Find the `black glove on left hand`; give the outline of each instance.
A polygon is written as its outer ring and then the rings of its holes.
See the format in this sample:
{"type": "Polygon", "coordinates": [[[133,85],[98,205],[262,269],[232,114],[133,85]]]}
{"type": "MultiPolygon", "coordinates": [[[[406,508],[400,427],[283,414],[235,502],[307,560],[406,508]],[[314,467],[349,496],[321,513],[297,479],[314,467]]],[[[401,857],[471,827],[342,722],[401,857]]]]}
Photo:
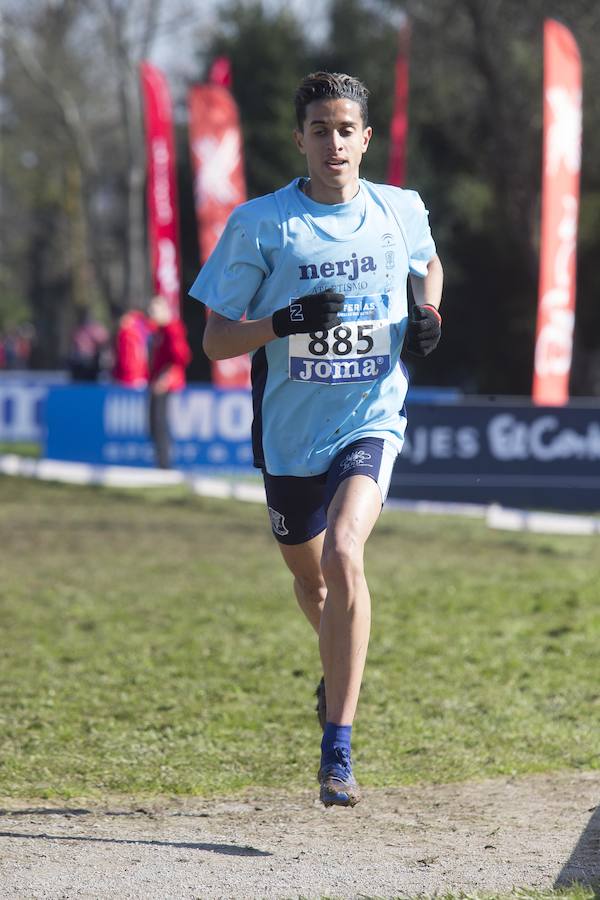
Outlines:
{"type": "Polygon", "coordinates": [[[294,334],[309,333],[322,330],[327,331],[342,323],[339,314],[343,308],[345,298],[343,294],[327,290],[322,292],[293,299],[289,305],[275,311],[272,316],[272,325],[275,333],[279,338],[294,334]]]}
{"type": "Polygon", "coordinates": [[[441,327],[442,319],[438,310],[430,305],[419,305],[415,304],[409,317],[404,347],[410,354],[420,357],[425,357],[437,347],[441,336],[441,327]]]}

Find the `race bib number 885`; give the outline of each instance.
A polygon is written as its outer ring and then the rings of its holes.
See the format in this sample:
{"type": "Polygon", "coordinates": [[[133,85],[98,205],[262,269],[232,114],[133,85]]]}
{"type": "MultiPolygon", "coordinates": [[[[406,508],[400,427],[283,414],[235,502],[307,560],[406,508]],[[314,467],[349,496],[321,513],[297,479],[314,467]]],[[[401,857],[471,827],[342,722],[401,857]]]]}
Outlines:
{"type": "Polygon", "coordinates": [[[345,384],[375,380],[390,370],[390,344],[389,297],[385,293],[347,299],[340,314],[343,323],[328,331],[319,331],[308,334],[291,335],[289,339],[289,375],[292,381],[345,384]]]}

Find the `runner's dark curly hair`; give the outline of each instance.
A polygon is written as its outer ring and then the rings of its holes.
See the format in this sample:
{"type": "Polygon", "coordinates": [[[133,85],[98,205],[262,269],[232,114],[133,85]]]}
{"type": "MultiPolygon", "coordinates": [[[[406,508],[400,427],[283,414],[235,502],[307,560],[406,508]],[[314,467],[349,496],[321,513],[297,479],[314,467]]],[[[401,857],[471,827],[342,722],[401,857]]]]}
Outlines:
{"type": "Polygon", "coordinates": [[[360,108],[363,125],[366,129],[368,122],[368,98],[369,92],[365,85],[355,77],[341,73],[315,72],[306,76],[297,88],[294,99],[298,128],[302,130],[305,122],[307,105],[316,100],[327,99],[347,99],[357,102],[360,108]]]}

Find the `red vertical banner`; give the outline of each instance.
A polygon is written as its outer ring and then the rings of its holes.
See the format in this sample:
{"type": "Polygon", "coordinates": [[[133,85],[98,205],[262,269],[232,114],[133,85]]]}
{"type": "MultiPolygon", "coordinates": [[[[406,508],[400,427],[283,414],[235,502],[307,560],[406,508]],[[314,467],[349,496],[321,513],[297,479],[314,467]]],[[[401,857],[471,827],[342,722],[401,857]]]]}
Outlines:
{"type": "Polygon", "coordinates": [[[247,199],[243,167],[242,142],[237,107],[230,91],[221,85],[207,84],[192,87],[189,94],[190,138],[194,177],[195,201],[201,262],[204,263],[214,248],[233,209],[247,199]]]}
{"type": "Polygon", "coordinates": [[[220,56],[215,59],[212,64],[209,71],[208,80],[210,84],[220,85],[227,88],[231,88],[232,84],[232,75],[231,64],[229,58],[224,56],[220,56]]]}
{"type": "Polygon", "coordinates": [[[400,29],[398,52],[395,65],[395,84],[394,103],[390,128],[390,148],[388,166],[387,183],[401,187],[405,184],[406,162],[406,150],[408,130],[409,71],[410,31],[410,24],[407,19],[400,29]]]}
{"type": "Polygon", "coordinates": [[[576,249],[579,205],[579,186],[581,155],[581,105],[582,83],[580,54],[572,33],[559,22],[549,19],[544,22],[544,67],[542,204],[539,291],[532,398],[537,405],[564,405],[568,402],[575,312],[576,275],[576,249]]]}
{"type": "MultiPolygon", "coordinates": [[[[221,84],[207,84],[192,87],[189,94],[190,143],[194,175],[194,193],[201,263],[205,262],[215,246],[224,229],[229,216],[235,207],[247,199],[243,165],[242,140],[237,107],[229,90],[221,84]]],[[[213,383],[220,388],[248,387],[250,382],[250,360],[248,354],[236,358],[212,362],[213,383]]]]}
{"type": "Polygon", "coordinates": [[[154,292],[166,297],[175,315],[180,317],[180,294],[179,217],[176,176],[172,107],[167,84],[162,72],[148,62],[142,62],[140,68],[146,137],[147,159],[147,192],[148,226],[151,260],[151,270],[154,292]]]}

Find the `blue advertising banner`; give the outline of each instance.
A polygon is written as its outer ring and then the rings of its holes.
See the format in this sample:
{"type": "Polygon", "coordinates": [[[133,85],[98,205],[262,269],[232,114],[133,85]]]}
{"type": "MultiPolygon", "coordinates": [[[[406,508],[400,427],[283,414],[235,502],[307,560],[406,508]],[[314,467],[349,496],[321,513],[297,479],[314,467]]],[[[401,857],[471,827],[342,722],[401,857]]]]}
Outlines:
{"type": "Polygon", "coordinates": [[[27,442],[40,443],[43,435],[44,406],[50,386],[64,384],[68,379],[66,372],[46,372],[6,371],[0,373],[0,442],[27,442]]]}
{"type": "Polygon", "coordinates": [[[579,510],[600,510],[600,407],[567,407],[553,408],[486,403],[480,405],[466,402],[452,405],[409,405],[406,442],[393,474],[390,496],[398,498],[483,503],[497,502],[504,505],[579,510]]]}
{"type": "MultiPolygon", "coordinates": [[[[47,433],[44,453],[47,458],[107,465],[154,466],[154,450],[148,432],[148,395],[146,391],[82,384],[50,389],[46,404],[47,433]]],[[[227,468],[246,468],[252,465],[250,434],[252,415],[251,397],[248,391],[218,391],[209,388],[185,390],[170,396],[168,413],[170,430],[173,439],[172,464],[180,468],[211,466],[227,468]]]]}

